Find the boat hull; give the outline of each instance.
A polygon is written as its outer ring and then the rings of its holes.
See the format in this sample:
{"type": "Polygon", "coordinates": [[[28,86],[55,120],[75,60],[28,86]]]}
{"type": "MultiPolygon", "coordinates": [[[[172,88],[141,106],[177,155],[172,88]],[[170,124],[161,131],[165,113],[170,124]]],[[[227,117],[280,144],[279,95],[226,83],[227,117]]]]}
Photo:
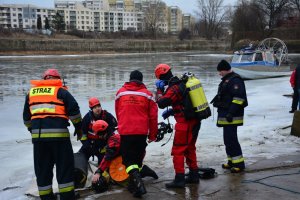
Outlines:
{"type": "Polygon", "coordinates": [[[272,78],[286,76],[290,76],[291,74],[290,67],[288,66],[275,67],[261,66],[243,66],[241,67],[232,67],[233,71],[240,75],[243,79],[248,80],[257,79],[272,78]]]}

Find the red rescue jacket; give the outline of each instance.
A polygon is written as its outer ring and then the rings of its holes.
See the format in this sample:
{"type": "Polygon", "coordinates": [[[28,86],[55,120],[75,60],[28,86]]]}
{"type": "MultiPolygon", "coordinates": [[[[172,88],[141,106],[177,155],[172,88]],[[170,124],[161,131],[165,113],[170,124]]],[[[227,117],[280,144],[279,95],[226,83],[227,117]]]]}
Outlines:
{"type": "Polygon", "coordinates": [[[132,81],[130,82],[126,82],[119,90],[116,95],[115,105],[115,109],[116,115],[118,122],[118,132],[122,135],[148,135],[149,140],[155,140],[156,138],[158,126],[158,109],[154,99],[153,95],[146,87],[143,83],[139,82],[132,81]]]}
{"type": "Polygon", "coordinates": [[[119,155],[120,151],[120,141],[121,139],[119,134],[115,133],[113,133],[113,135],[109,137],[107,142],[106,151],[105,155],[98,167],[102,172],[106,170],[109,167],[112,160],[119,155]]]}
{"type": "Polygon", "coordinates": [[[296,70],[293,70],[293,71],[290,77],[290,83],[292,88],[296,87],[295,86],[295,80],[296,70]]]}

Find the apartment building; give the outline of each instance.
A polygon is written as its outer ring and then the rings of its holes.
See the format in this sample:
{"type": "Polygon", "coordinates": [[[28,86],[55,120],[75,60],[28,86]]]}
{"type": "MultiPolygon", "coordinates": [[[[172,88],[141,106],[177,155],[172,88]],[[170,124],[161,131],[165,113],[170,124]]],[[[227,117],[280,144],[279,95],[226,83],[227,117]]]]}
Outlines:
{"type": "Polygon", "coordinates": [[[72,5],[72,8],[66,8],[60,9],[62,8],[56,8],[56,10],[60,15],[64,17],[64,20],[66,25],[66,29],[69,30],[75,29],[85,31],[94,31],[94,12],[91,10],[85,7],[81,4],[80,3],[76,3],[74,7],[72,5]]]}
{"type": "MultiPolygon", "coordinates": [[[[13,4],[5,5],[0,5],[0,27],[9,28],[22,28],[33,29],[37,28],[37,20],[40,16],[42,20],[42,27],[45,27],[45,19],[48,18],[50,26],[51,26],[53,19],[57,12],[63,17],[66,25],[66,30],[73,30],[75,29],[85,31],[105,31],[114,32],[123,30],[140,31],[145,30],[145,16],[144,14],[151,4],[156,4],[157,0],[84,0],[80,1],[62,0],[55,0],[54,4],[56,8],[52,9],[41,8],[31,5],[17,5],[13,4]]],[[[178,33],[184,24],[188,24],[188,17],[184,20],[180,19],[181,11],[178,7],[172,7],[168,8],[164,3],[163,6],[162,16],[158,22],[156,22],[159,29],[163,32],[178,33]]]]}
{"type": "Polygon", "coordinates": [[[91,10],[96,11],[109,11],[109,4],[108,0],[83,0],[82,2],[83,6],[91,10]]]}
{"type": "Polygon", "coordinates": [[[171,34],[178,34],[182,29],[182,11],[178,8],[180,7],[175,6],[171,6],[170,8],[169,6],[169,16],[170,14],[169,23],[169,30],[171,34]]]}
{"type": "Polygon", "coordinates": [[[24,28],[22,29],[36,28],[37,26],[37,19],[38,15],[43,16],[47,16],[47,12],[46,9],[39,9],[35,6],[29,4],[27,5],[8,4],[6,5],[0,5],[0,27],[7,28],[24,28]]]}
{"type": "Polygon", "coordinates": [[[194,23],[195,25],[195,19],[192,15],[188,14],[183,14],[182,21],[182,28],[185,28],[191,30],[193,25],[194,23]]]}
{"type": "Polygon", "coordinates": [[[57,9],[75,9],[77,1],[61,0],[55,0],[54,3],[54,7],[57,9]]]}

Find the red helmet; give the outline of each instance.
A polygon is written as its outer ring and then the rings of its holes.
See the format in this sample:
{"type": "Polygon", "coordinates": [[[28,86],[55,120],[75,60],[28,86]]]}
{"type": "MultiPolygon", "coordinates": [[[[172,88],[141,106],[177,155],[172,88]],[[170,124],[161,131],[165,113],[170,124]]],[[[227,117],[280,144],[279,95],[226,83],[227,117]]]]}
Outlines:
{"type": "Polygon", "coordinates": [[[161,75],[166,74],[169,70],[170,72],[171,67],[169,65],[165,64],[160,64],[156,66],[155,71],[155,75],[157,79],[159,79],[161,75]]]}
{"type": "Polygon", "coordinates": [[[94,133],[103,132],[107,129],[108,125],[107,122],[106,122],[103,120],[97,120],[97,121],[93,123],[92,129],[94,133]]]}
{"type": "Polygon", "coordinates": [[[47,79],[48,76],[51,76],[56,77],[60,79],[61,79],[61,77],[57,70],[55,69],[49,69],[45,71],[43,75],[43,79],[47,79]]]}
{"type": "Polygon", "coordinates": [[[100,103],[99,99],[95,97],[91,97],[89,100],[89,107],[92,108],[95,106],[100,105],[100,103]]]}

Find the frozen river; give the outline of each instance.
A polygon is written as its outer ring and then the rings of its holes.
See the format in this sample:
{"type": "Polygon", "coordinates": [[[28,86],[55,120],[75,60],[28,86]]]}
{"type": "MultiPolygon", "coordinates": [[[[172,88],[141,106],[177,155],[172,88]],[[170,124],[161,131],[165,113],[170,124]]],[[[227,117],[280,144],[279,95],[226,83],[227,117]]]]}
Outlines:
{"type": "MultiPolygon", "coordinates": [[[[33,168],[32,147],[29,134],[23,124],[22,113],[25,96],[30,87],[30,79],[40,79],[44,71],[48,68],[57,68],[64,77],[69,90],[77,100],[80,105],[82,116],[88,111],[88,97],[95,96],[100,98],[103,108],[114,114],[114,96],[117,90],[129,79],[129,75],[132,70],[139,69],[144,75],[144,82],[149,89],[153,91],[155,83],[154,69],[157,64],[162,63],[170,64],[175,75],[179,75],[190,70],[200,79],[204,87],[208,100],[212,99],[216,92],[220,79],[216,71],[216,65],[222,59],[230,59],[230,55],[216,54],[176,53],[160,53],[158,54],[142,54],[63,56],[48,56],[0,57],[0,122],[1,139],[0,144],[0,158],[1,162],[0,173],[0,199],[27,199],[23,195],[34,176],[33,168]],[[3,190],[9,187],[16,187],[13,189],[3,190]]],[[[291,138],[286,131],[278,136],[276,130],[281,127],[291,124],[292,115],[288,113],[291,104],[291,100],[281,95],[292,93],[287,77],[273,79],[250,81],[246,82],[249,102],[249,106],[246,110],[246,122],[244,127],[240,128],[241,142],[248,163],[255,162],[256,157],[270,157],[298,151],[300,143],[298,139],[291,138]],[[285,148],[276,146],[277,150],[271,149],[280,141],[287,145],[285,148]]],[[[222,138],[222,130],[215,127],[216,109],[214,115],[203,123],[197,144],[200,166],[218,166],[224,161],[225,156],[222,138]]],[[[160,169],[162,165],[167,169],[173,168],[170,153],[172,141],[163,147],[157,143],[149,145],[145,162],[150,162],[155,169],[160,169]]],[[[79,149],[80,144],[72,138],[75,152],[79,149]]],[[[299,54],[293,57],[300,58],[299,54]]]]}

